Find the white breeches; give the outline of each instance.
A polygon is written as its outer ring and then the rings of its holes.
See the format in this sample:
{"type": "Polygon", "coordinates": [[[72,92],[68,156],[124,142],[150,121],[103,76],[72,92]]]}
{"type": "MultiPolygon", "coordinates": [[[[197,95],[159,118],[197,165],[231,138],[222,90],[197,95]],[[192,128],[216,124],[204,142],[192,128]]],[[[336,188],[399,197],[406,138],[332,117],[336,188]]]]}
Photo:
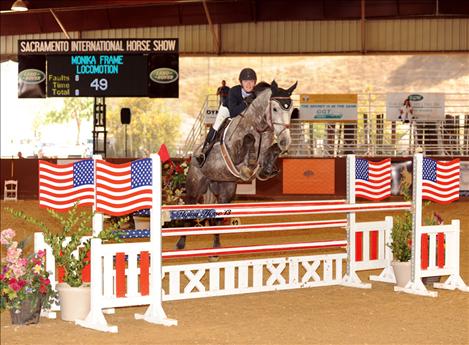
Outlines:
{"type": "Polygon", "coordinates": [[[227,119],[230,115],[230,113],[228,108],[222,105],[220,105],[214,124],[212,125],[213,129],[218,131],[220,127],[226,118],[227,119]]]}

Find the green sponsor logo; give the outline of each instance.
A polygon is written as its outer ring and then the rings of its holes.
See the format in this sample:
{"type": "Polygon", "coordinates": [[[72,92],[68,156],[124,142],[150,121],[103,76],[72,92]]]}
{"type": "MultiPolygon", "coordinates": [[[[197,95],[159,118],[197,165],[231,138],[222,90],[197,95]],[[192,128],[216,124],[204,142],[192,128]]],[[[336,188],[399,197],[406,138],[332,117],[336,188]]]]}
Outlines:
{"type": "Polygon", "coordinates": [[[26,84],[38,84],[44,81],[46,77],[45,73],[42,71],[35,69],[28,69],[21,71],[18,76],[20,81],[21,81],[26,84]]]}
{"type": "Polygon", "coordinates": [[[408,98],[411,101],[419,101],[423,100],[424,97],[422,95],[416,94],[411,94],[413,95],[409,95],[408,98]]]}
{"type": "Polygon", "coordinates": [[[159,68],[152,71],[149,76],[152,81],[156,83],[165,84],[171,83],[177,80],[178,78],[178,73],[174,70],[170,68],[159,68]]]}

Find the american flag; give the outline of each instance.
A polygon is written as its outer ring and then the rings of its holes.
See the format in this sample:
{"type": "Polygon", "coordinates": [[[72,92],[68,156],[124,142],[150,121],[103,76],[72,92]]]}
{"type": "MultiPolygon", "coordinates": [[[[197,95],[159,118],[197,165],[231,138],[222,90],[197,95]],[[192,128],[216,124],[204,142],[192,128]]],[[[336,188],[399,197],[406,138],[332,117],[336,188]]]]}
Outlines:
{"type": "Polygon", "coordinates": [[[422,199],[429,200],[442,204],[446,204],[456,200],[459,198],[460,181],[460,159],[455,159],[451,161],[438,161],[428,158],[424,158],[423,163],[422,199]]]}
{"type": "Polygon", "coordinates": [[[61,211],[71,208],[77,202],[81,205],[94,205],[94,164],[93,160],[84,160],[68,164],[58,165],[39,160],[39,202],[40,206],[46,207],[61,211]]]}
{"type": "Polygon", "coordinates": [[[364,159],[356,159],[356,174],[355,189],[356,197],[361,197],[370,200],[383,200],[391,195],[391,162],[389,158],[379,162],[371,162],[364,159]]]}
{"type": "Polygon", "coordinates": [[[152,162],[150,158],[146,158],[122,164],[113,164],[100,160],[97,161],[96,168],[96,211],[116,216],[128,214],[138,210],[148,208],[152,206],[152,162]]]}

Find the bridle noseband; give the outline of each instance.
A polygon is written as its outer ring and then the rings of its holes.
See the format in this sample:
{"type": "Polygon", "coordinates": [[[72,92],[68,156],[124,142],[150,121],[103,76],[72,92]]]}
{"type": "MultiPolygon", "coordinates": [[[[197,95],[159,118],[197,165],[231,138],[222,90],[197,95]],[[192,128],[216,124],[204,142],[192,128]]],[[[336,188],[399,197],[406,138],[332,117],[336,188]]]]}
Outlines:
{"type": "MultiPolygon", "coordinates": [[[[261,133],[266,132],[270,128],[273,132],[274,130],[274,125],[284,126],[283,127],[283,128],[278,135],[279,137],[285,130],[290,128],[290,124],[289,123],[279,122],[273,122],[272,117],[272,100],[276,100],[279,104],[281,106],[280,102],[277,101],[278,100],[282,99],[286,99],[291,100],[291,97],[285,96],[275,96],[270,98],[269,103],[269,110],[268,115],[266,120],[267,124],[262,130],[256,129],[259,133],[261,133]]],[[[291,104],[285,109],[287,110],[292,106],[291,104]]]]}

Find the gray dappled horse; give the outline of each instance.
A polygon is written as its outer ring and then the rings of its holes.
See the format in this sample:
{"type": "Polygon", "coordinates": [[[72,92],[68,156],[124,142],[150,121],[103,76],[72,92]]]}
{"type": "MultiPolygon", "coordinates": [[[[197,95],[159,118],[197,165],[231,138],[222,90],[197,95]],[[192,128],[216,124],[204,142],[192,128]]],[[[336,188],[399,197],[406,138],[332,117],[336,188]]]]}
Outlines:
{"type": "MultiPolygon", "coordinates": [[[[201,146],[194,152],[186,181],[186,204],[196,204],[204,197],[203,203],[230,203],[235,197],[237,183],[254,179],[266,180],[277,175],[278,171],[276,161],[280,153],[287,151],[291,143],[291,138],[289,129],[291,114],[293,109],[291,95],[298,83],[296,83],[286,90],[279,87],[274,80],[271,85],[264,82],[258,84],[254,90],[256,97],[244,112],[230,121],[225,130],[220,130],[220,139],[215,143],[202,168],[198,164],[194,157],[200,152],[201,146]]],[[[177,248],[182,250],[185,246],[185,236],[181,236],[177,244],[177,248]]],[[[214,247],[220,247],[219,235],[214,235],[214,247]]]]}

